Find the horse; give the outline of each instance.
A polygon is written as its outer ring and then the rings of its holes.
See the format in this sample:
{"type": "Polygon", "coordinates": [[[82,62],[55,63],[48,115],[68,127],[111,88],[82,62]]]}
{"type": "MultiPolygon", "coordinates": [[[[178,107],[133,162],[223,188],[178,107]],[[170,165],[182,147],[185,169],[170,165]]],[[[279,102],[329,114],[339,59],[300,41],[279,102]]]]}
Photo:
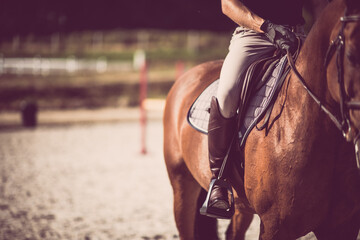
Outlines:
{"type": "MultiPolygon", "coordinates": [[[[357,143],[360,127],[360,2],[356,0],[333,0],[326,7],[311,29],[300,51],[293,70],[289,72],[274,104],[268,129],[260,131],[254,130],[249,134],[242,153],[244,157],[244,175],[242,179],[235,167],[234,160],[227,164],[229,179],[233,188],[235,212],[226,231],[226,239],[243,239],[255,213],[260,217],[260,239],[296,239],[312,231],[318,239],[356,239],[360,228],[360,174],[356,164],[356,159],[353,141],[357,143]]],[[[197,65],[177,79],[168,93],[163,116],[164,140],[164,158],[173,192],[173,207],[175,220],[180,239],[186,240],[199,239],[218,239],[217,220],[199,214],[199,209],[206,195],[211,177],[208,159],[207,135],[194,130],[187,122],[187,112],[194,101],[207,86],[218,78],[223,61],[217,60],[197,65]]],[[[235,160],[240,158],[239,154],[235,160]]]]}

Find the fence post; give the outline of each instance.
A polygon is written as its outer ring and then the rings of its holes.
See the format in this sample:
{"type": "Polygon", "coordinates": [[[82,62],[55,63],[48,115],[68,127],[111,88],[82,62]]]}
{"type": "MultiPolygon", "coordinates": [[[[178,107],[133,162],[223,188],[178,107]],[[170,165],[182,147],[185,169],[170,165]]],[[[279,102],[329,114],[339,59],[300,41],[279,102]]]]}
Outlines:
{"type": "Polygon", "coordinates": [[[34,101],[23,101],[21,107],[21,117],[23,126],[28,127],[36,127],[37,123],[37,117],[38,107],[36,102],[34,101]]]}
{"type": "Polygon", "coordinates": [[[145,105],[145,100],[147,96],[147,89],[148,75],[147,64],[145,60],[140,70],[140,90],[139,94],[140,114],[140,118],[141,138],[141,151],[142,155],[147,153],[146,144],[146,133],[147,117],[145,105]]]}
{"type": "Polygon", "coordinates": [[[177,61],[175,66],[176,70],[176,74],[175,78],[176,77],[175,79],[178,79],[185,71],[185,65],[183,61],[177,61]]]}

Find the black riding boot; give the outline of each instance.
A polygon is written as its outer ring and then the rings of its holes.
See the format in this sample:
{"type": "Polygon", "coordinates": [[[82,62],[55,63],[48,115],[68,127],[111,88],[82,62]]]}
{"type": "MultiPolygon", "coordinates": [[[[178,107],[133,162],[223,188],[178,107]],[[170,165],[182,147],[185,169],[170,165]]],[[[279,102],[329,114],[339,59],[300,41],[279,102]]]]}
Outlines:
{"type": "Polygon", "coordinates": [[[229,218],[233,215],[230,213],[231,203],[229,200],[229,191],[232,193],[231,187],[222,176],[221,184],[217,183],[221,167],[227,154],[233,137],[236,130],[236,117],[228,118],[224,118],[221,114],[218,102],[216,97],[213,97],[211,101],[209,125],[208,128],[208,136],[209,158],[210,167],[212,174],[212,180],[207,199],[207,203],[205,202],[201,210],[201,213],[208,216],[220,218],[229,218]]]}

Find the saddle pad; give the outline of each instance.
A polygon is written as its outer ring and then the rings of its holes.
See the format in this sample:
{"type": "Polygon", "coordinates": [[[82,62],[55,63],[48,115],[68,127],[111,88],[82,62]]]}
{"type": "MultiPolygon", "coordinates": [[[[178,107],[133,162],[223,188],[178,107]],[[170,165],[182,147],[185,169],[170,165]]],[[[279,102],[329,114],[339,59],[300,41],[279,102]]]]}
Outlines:
{"type": "MultiPolygon", "coordinates": [[[[272,73],[269,78],[263,86],[255,93],[253,98],[250,100],[245,113],[243,122],[240,128],[239,134],[240,146],[246,138],[250,131],[257,123],[259,119],[268,107],[275,92],[276,87],[284,71],[287,61],[286,56],[284,56],[276,65],[272,73]]],[[[216,96],[216,93],[218,88],[219,80],[216,80],[204,90],[189,109],[187,118],[190,125],[197,130],[203,133],[207,134],[209,117],[210,115],[210,104],[212,96],[216,96]]]]}

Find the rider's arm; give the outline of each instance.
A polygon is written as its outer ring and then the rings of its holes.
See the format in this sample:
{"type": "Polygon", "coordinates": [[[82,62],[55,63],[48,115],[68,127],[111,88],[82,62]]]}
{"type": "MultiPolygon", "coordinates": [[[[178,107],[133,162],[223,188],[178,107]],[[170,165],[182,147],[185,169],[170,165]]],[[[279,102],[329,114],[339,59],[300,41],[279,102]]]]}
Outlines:
{"type": "Polygon", "coordinates": [[[255,14],[244,5],[241,1],[237,0],[221,0],[222,12],[240,26],[242,26],[253,30],[259,32],[263,32],[260,28],[263,23],[264,23],[264,19],[255,14]]]}

